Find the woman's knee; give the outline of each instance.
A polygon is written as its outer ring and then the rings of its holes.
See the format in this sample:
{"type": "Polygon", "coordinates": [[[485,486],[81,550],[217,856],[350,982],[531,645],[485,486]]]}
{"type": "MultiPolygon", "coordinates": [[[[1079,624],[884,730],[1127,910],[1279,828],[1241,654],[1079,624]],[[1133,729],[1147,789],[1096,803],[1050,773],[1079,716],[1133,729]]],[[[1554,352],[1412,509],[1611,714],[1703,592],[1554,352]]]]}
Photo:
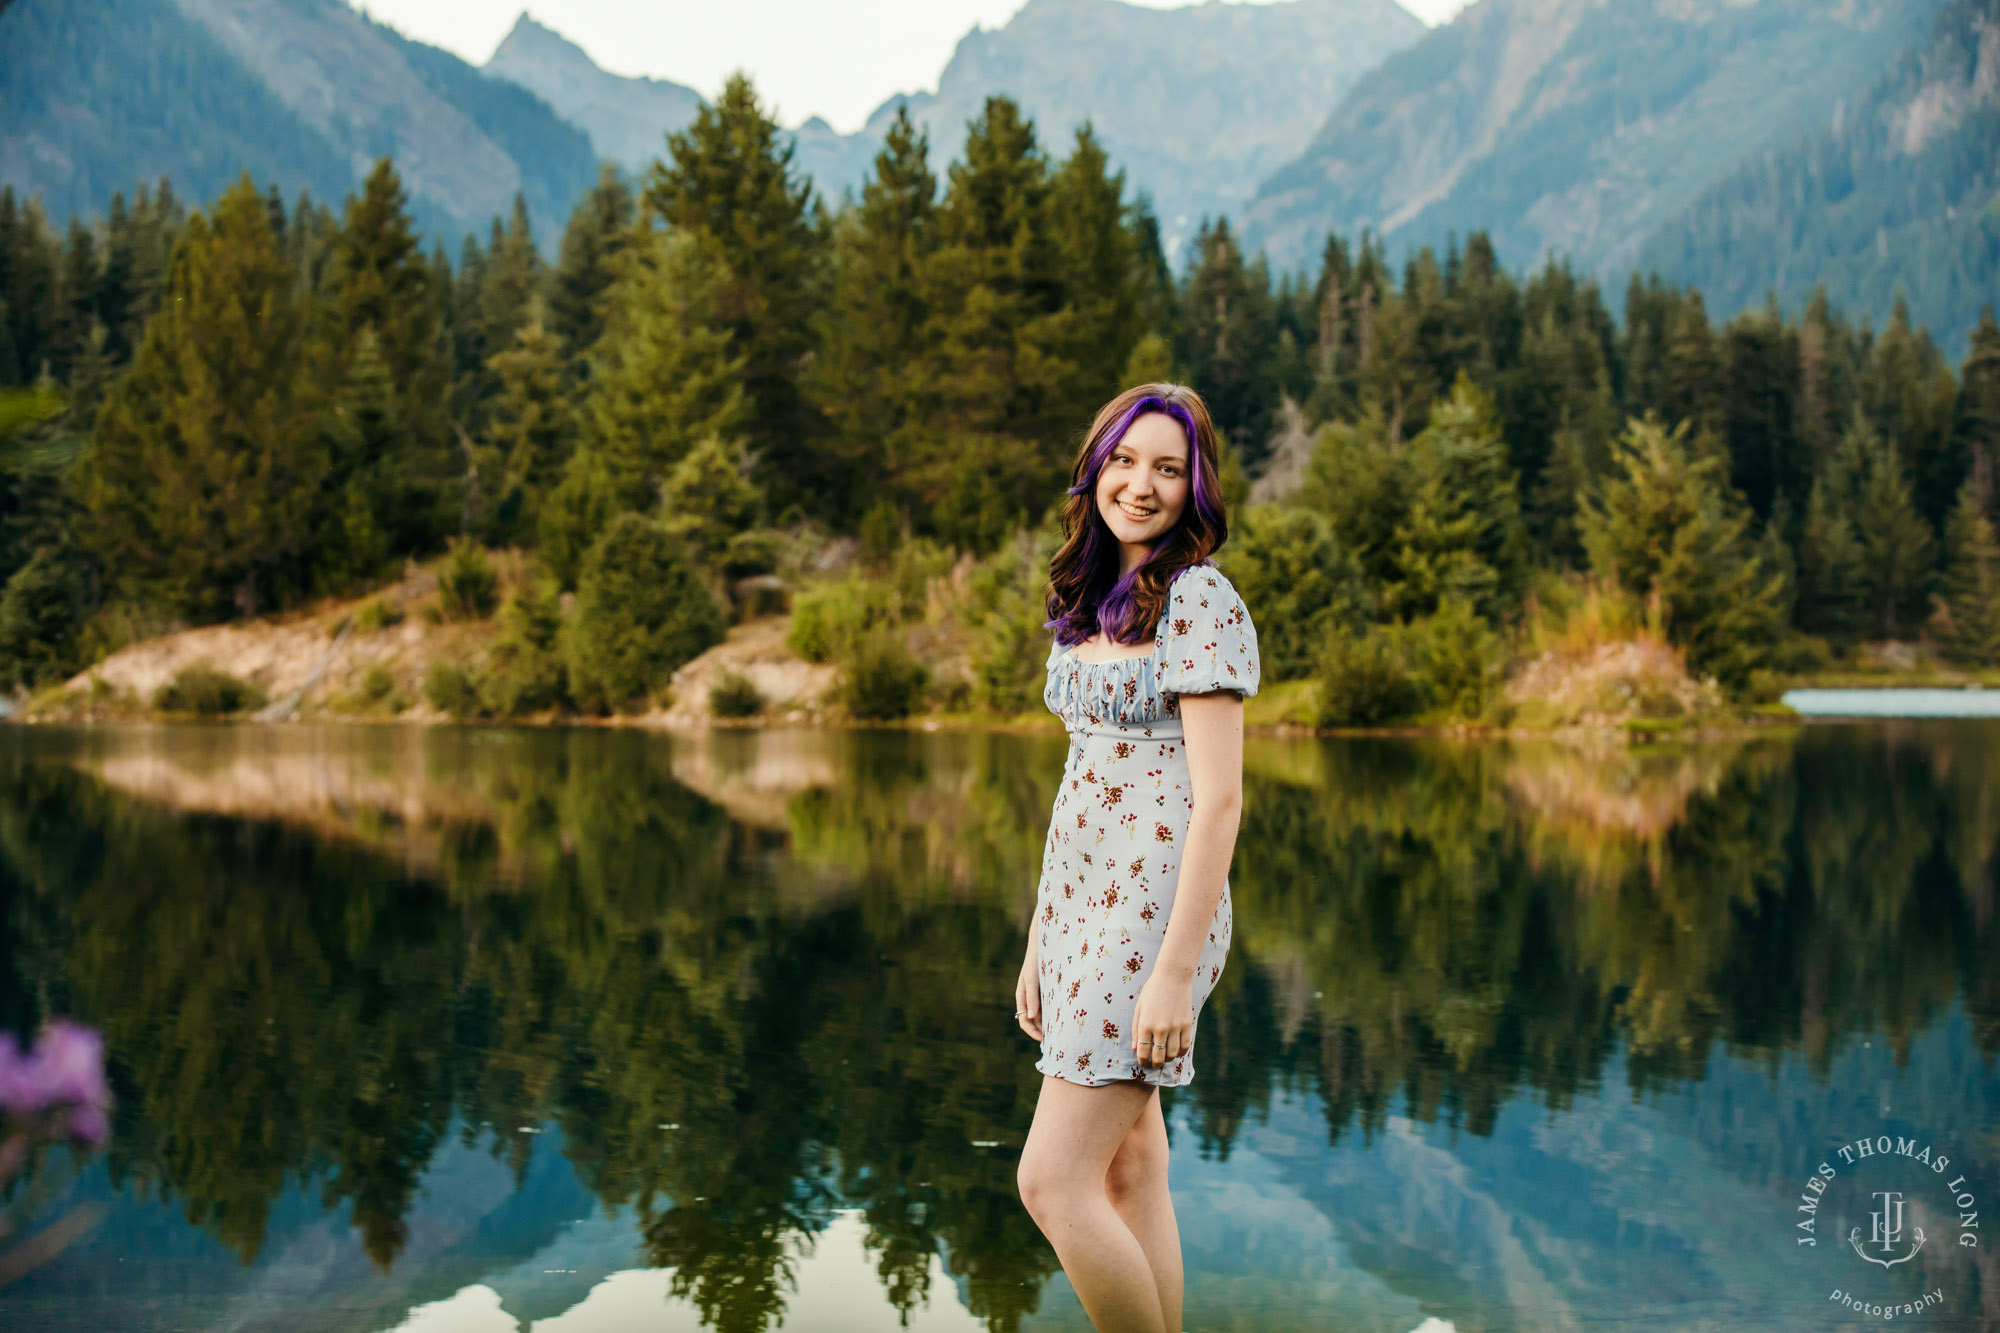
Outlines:
{"type": "Polygon", "coordinates": [[[1033,1218],[1040,1220],[1058,1215],[1067,1205],[1073,1182],[1054,1164],[1031,1152],[1024,1152],[1017,1169],[1017,1188],[1024,1206],[1033,1218]]]}

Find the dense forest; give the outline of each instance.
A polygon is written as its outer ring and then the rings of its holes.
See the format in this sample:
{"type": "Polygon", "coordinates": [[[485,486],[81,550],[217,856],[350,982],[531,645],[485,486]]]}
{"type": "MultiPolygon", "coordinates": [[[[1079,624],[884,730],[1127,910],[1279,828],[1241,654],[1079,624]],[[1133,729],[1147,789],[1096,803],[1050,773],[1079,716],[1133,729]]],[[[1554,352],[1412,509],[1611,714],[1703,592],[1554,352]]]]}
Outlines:
{"type": "Polygon", "coordinates": [[[1430,706],[1477,716],[1502,637],[1586,585],[1644,607],[1700,673],[1741,691],[1770,669],[1822,662],[1865,639],[1922,637],[1972,664],[2000,666],[2000,563],[1990,465],[2000,447],[2000,329],[1987,312],[1957,373],[1901,306],[1879,332],[1814,299],[1795,320],[1768,309],[1714,324],[1699,291],[1634,278],[1617,319],[1599,287],[1560,263],[1510,276],[1481,232],[1392,268],[1379,239],[1328,236],[1316,277],[1274,279],[1223,218],[1204,222],[1184,272],[1169,269],[1149,204],[1132,198],[1087,126],[1059,157],[1008,99],[990,98],[942,182],[928,167],[924,135],[899,118],[858,201],[832,212],[792,165],[790,144],[740,76],[636,183],[607,168],[544,263],[524,203],[452,257],[424,247],[389,159],[341,209],[243,180],[197,212],[162,182],[59,234],[37,204],[0,192],[0,381],[11,386],[0,507],[0,666],[11,681],[46,684],[135,636],[364,590],[450,547],[445,575],[482,614],[483,550],[510,544],[532,553],[537,576],[499,609],[508,630],[470,687],[486,712],[615,708],[648,695],[745,608],[737,589],[772,571],[788,574],[811,655],[851,658],[920,686],[889,640],[910,599],[869,591],[968,556],[981,562],[982,702],[1019,705],[1040,663],[1037,542],[1044,551],[1077,438],[1098,405],[1129,382],[1174,377],[1206,394],[1227,437],[1237,521],[1221,560],[1256,609],[1270,675],[1339,680],[1333,720],[1366,721],[1430,706]],[[857,538],[864,574],[832,592],[802,588],[795,553],[806,535],[857,538]]]}

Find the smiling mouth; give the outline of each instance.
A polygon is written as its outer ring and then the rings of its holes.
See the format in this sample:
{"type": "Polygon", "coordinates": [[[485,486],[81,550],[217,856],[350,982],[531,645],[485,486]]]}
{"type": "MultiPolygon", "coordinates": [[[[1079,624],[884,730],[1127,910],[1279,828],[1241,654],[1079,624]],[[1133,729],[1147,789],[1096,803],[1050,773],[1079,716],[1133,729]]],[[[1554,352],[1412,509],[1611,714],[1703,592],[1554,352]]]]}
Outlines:
{"type": "Polygon", "coordinates": [[[1121,501],[1116,502],[1118,508],[1130,517],[1141,520],[1152,517],[1157,511],[1153,509],[1140,509],[1121,501]]]}

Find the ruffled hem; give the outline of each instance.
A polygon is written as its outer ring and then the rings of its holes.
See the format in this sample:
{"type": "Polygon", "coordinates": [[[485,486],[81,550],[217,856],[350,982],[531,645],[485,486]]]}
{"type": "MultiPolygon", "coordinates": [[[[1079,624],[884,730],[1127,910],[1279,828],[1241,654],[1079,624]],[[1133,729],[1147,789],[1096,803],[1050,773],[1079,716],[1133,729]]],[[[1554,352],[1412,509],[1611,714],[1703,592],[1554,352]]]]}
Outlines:
{"type": "Polygon", "coordinates": [[[1116,1083],[1142,1082],[1157,1087],[1181,1087],[1192,1082],[1194,1066],[1182,1056],[1178,1061],[1182,1066],[1177,1074],[1172,1068],[1145,1070],[1134,1060],[1125,1060],[1104,1069],[1094,1068],[1081,1072],[1071,1067],[1051,1067],[1051,1062],[1045,1057],[1036,1062],[1035,1068],[1042,1074],[1081,1086],[1093,1087],[1116,1083]]]}

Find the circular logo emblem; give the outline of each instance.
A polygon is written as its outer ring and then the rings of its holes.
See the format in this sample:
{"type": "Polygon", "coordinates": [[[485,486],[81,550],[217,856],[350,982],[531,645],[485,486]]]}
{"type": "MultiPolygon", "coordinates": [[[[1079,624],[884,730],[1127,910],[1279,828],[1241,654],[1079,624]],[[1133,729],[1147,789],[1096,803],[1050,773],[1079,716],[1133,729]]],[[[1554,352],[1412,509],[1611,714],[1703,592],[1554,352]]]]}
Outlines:
{"type": "Polygon", "coordinates": [[[1923,1139],[1884,1134],[1843,1144],[1818,1165],[1804,1183],[1793,1213],[1794,1245],[1823,1255],[1830,1289],[1826,1299],[1854,1313],[1885,1319],[1933,1314],[1949,1303],[1954,1272],[1979,1245],[1978,1191],[1964,1173],[1953,1168],[1951,1157],[1923,1139]]]}

